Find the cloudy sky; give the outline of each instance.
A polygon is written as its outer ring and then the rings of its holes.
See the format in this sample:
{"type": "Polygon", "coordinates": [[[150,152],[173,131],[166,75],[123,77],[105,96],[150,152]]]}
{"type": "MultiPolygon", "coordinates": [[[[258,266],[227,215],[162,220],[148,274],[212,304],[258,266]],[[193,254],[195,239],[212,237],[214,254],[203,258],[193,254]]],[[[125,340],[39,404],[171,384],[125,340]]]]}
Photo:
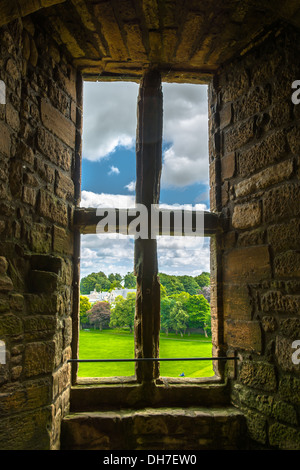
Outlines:
{"type": "MultiPolygon", "coordinates": [[[[135,155],[136,113],[138,90],[138,84],[123,82],[110,83],[100,82],[85,82],[84,87],[83,152],[82,175],[82,207],[133,207],[135,197],[135,155]]],[[[164,110],[163,145],[163,163],[160,204],[169,207],[190,207],[209,210],[208,191],[208,145],[207,86],[200,85],[163,84],[164,110]]],[[[133,270],[133,239],[116,235],[83,235],[82,239],[81,254],[81,276],[102,270],[107,274],[118,272],[123,275],[133,270]]],[[[158,237],[158,256],[160,272],[197,275],[203,271],[209,271],[209,240],[196,237],[158,237]]]]}

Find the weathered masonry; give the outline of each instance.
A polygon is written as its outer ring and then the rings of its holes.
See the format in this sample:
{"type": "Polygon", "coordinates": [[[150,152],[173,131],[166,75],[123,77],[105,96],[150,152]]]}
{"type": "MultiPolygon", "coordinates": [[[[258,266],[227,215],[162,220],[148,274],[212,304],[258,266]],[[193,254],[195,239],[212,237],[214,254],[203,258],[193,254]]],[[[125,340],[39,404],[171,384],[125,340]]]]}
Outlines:
{"type": "MultiPolygon", "coordinates": [[[[292,101],[292,83],[300,78],[300,5],[286,0],[236,2],[159,0],[1,0],[0,9],[0,322],[0,449],[160,449],[164,450],[209,449],[300,449],[300,369],[292,344],[300,338],[300,105],[292,101]],[[79,247],[80,233],[93,233],[96,225],[95,208],[79,209],[81,178],[82,80],[130,80],[140,83],[139,114],[137,156],[137,173],[148,172],[137,192],[138,200],[150,205],[158,195],[160,168],[159,131],[161,124],[160,81],[209,84],[209,141],[211,212],[205,214],[205,231],[211,238],[213,347],[215,357],[237,357],[233,360],[214,362],[216,374],[212,380],[162,380],[158,362],[136,363],[136,378],[130,381],[120,378],[110,381],[77,381],[75,362],[78,344],[79,247]],[[157,96],[156,117],[151,128],[147,124],[147,92],[157,96]],[[145,145],[147,132],[158,141],[151,149],[145,145]]],[[[159,294],[154,243],[137,243],[135,264],[138,275],[138,295],[136,326],[136,354],[138,358],[158,357],[159,294]]]]}

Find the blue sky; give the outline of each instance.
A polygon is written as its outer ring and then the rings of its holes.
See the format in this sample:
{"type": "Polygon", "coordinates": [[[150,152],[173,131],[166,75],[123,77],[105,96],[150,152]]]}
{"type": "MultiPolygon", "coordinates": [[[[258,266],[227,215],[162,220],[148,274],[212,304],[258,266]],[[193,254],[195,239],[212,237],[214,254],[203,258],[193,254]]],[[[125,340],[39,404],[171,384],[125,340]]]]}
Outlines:
{"type": "MultiPolygon", "coordinates": [[[[83,155],[82,164],[82,197],[81,206],[86,207],[109,206],[119,207],[123,205],[127,206],[134,201],[135,171],[135,143],[138,84],[121,82],[113,83],[84,83],[83,155]]],[[[164,107],[163,150],[163,164],[160,202],[168,205],[189,204],[200,209],[209,209],[208,183],[207,86],[189,85],[163,84],[164,107]]],[[[81,276],[101,270],[107,273],[119,271],[122,275],[133,269],[133,241],[127,238],[87,235],[82,237],[81,260],[81,276]]],[[[160,270],[164,272],[195,275],[209,269],[209,243],[207,239],[166,238],[158,240],[158,253],[160,270]]]]}

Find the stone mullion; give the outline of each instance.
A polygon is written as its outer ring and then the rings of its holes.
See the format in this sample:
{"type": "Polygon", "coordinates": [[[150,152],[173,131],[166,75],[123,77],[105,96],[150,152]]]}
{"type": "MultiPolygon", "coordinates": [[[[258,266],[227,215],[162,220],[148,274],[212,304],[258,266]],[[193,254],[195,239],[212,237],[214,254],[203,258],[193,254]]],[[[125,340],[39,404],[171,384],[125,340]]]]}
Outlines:
{"type": "MultiPolygon", "coordinates": [[[[158,278],[157,247],[156,239],[151,239],[151,204],[159,204],[161,170],[162,166],[162,116],[163,112],[162,101],[161,78],[159,73],[154,70],[149,70],[145,74],[141,82],[138,100],[138,117],[136,147],[136,164],[137,168],[136,199],[136,204],[143,204],[148,210],[148,239],[136,238],[135,243],[135,251],[134,268],[137,281],[137,289],[135,323],[135,353],[137,358],[157,358],[159,353],[160,307],[160,286],[158,278]]],[[[136,377],[139,382],[149,382],[159,377],[159,366],[156,361],[144,362],[136,362],[136,377]]]]}

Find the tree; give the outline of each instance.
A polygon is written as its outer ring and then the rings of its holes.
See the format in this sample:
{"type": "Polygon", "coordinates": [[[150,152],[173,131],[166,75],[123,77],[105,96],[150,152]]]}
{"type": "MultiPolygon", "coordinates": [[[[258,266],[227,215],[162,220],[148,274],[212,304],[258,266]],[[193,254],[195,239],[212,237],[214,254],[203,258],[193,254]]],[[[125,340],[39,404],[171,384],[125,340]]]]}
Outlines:
{"type": "Polygon", "coordinates": [[[119,280],[115,280],[111,282],[109,289],[109,291],[111,291],[115,289],[122,289],[122,286],[119,280]]]}
{"type": "Polygon", "coordinates": [[[127,273],[124,277],[124,287],[128,289],[135,289],[136,287],[136,277],[133,272],[127,272],[127,273]]]}
{"type": "Polygon", "coordinates": [[[89,318],[89,322],[94,325],[95,329],[97,327],[101,330],[108,327],[109,325],[111,312],[110,309],[110,305],[109,303],[104,301],[100,301],[93,304],[92,308],[88,311],[87,310],[87,314],[89,318]]]}
{"type": "Polygon", "coordinates": [[[83,295],[88,294],[95,289],[95,286],[97,282],[96,274],[94,273],[91,274],[81,280],[80,285],[80,293],[83,295]]]}
{"type": "Polygon", "coordinates": [[[168,296],[170,296],[181,292],[184,291],[184,287],[181,281],[180,280],[179,276],[169,275],[160,272],[159,276],[161,284],[163,284],[166,290],[168,296]]]}
{"type": "Polygon", "coordinates": [[[161,329],[164,330],[168,336],[169,330],[172,326],[170,316],[171,309],[173,308],[175,304],[175,300],[173,298],[166,296],[162,296],[161,299],[160,305],[161,309],[161,322],[160,320],[161,325],[161,329]]]}
{"type": "Polygon", "coordinates": [[[115,273],[115,274],[112,273],[108,275],[108,281],[109,279],[110,283],[113,283],[114,281],[118,281],[120,282],[122,281],[122,277],[119,273],[115,273]]]}
{"type": "Polygon", "coordinates": [[[202,272],[201,274],[195,277],[195,279],[200,288],[203,288],[205,286],[209,286],[210,284],[210,274],[207,272],[202,272]]]}
{"type": "Polygon", "coordinates": [[[184,275],[185,276],[180,276],[179,278],[184,288],[184,291],[190,294],[190,295],[194,295],[198,293],[199,287],[199,286],[196,280],[192,276],[184,275]]]}
{"type": "Polygon", "coordinates": [[[133,331],[135,312],[135,305],[136,293],[128,293],[126,299],[122,296],[117,296],[114,302],[114,306],[111,312],[110,327],[115,328],[129,327],[131,333],[133,331]]]}
{"type": "Polygon", "coordinates": [[[205,336],[211,336],[211,316],[210,307],[209,310],[205,311],[203,314],[203,318],[204,326],[205,336]]]}
{"type": "Polygon", "coordinates": [[[189,319],[189,317],[186,311],[185,311],[181,302],[176,302],[170,312],[170,324],[172,328],[176,331],[176,333],[179,331],[181,335],[182,337],[187,327],[189,319]]]}
{"type": "Polygon", "coordinates": [[[83,296],[80,296],[80,323],[81,325],[90,323],[89,322],[89,319],[87,313],[87,311],[91,309],[91,305],[87,297],[83,296]]]}

